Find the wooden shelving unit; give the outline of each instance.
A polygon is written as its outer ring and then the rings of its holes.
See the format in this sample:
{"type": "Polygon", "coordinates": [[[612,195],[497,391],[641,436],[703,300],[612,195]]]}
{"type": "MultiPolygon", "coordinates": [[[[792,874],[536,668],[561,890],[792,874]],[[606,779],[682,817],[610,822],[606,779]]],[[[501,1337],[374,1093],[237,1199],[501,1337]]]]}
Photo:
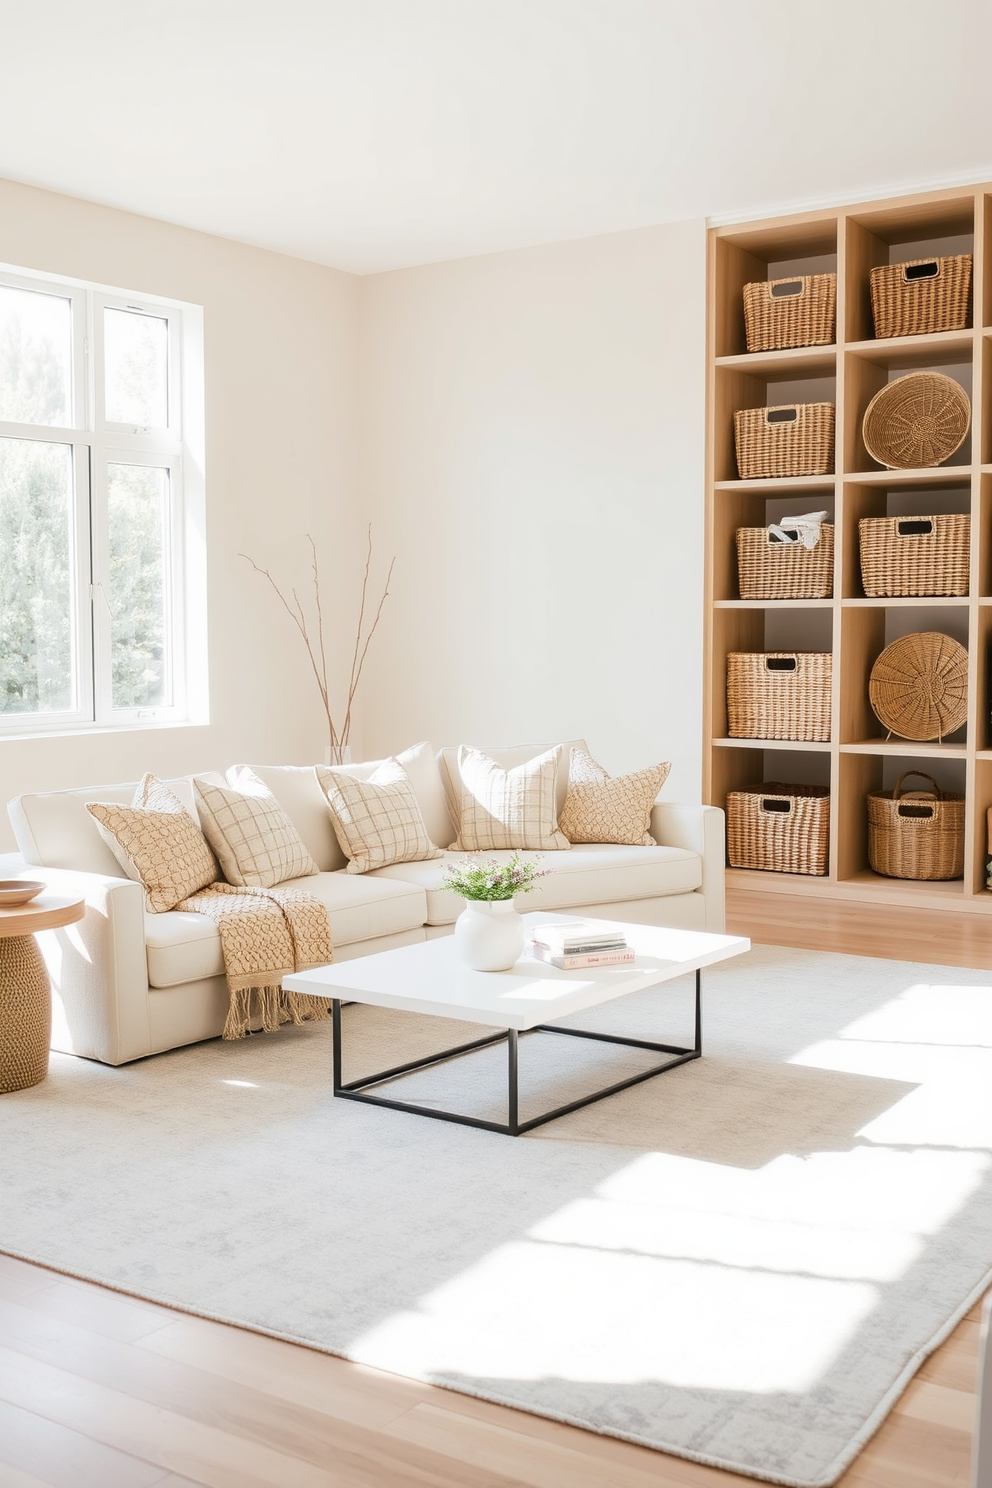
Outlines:
{"type": "Polygon", "coordinates": [[[723,807],[729,790],[771,779],[829,786],[831,794],[829,873],[823,878],[728,869],[729,882],[748,889],[992,914],[992,894],[985,888],[986,812],[992,804],[992,729],[989,662],[992,639],[992,183],[978,186],[710,230],[709,241],[705,751],[705,799],[723,807]],[[888,739],[868,703],[868,676],[876,656],[893,638],[919,630],[941,630],[966,644],[969,654],[969,713],[966,725],[946,743],[923,744],[888,739]],[[825,745],[727,738],[726,657],[731,650],[832,650],[834,658],[831,741],[825,745]],[[867,862],[867,791],[889,787],[915,763],[967,800],[964,878],[944,883],[900,881],[873,874],[867,862]],[[918,515],[954,511],[972,515],[970,589],[967,598],[867,599],[861,584],[857,523],[863,516],[918,515]],[[917,368],[939,370],[961,382],[972,401],[970,436],[947,465],[928,470],[884,470],[868,455],[860,435],[868,401],[887,382],[917,368]],[[738,595],[735,530],[815,509],[828,509],[836,534],[833,599],[743,602],[738,595]],[[961,252],[974,254],[972,322],[969,329],[896,339],[874,340],[868,274],[875,265],[961,252]],[[836,463],[829,477],[738,480],[732,425],[736,409],[794,402],[830,401],[836,404],[836,463]],[[827,271],[838,273],[837,345],[747,354],[741,290],[746,282],[827,271]]]}

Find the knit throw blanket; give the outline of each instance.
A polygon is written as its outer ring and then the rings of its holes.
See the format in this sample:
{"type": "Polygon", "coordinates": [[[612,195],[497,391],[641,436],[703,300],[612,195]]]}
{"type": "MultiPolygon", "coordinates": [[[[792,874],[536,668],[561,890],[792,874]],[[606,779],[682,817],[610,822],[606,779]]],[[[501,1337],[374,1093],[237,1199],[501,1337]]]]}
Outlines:
{"type": "Polygon", "coordinates": [[[176,908],[205,915],[216,924],[221,941],[226,976],[230,992],[230,1006],[222,1037],[231,1040],[246,1037],[253,1018],[260,1018],[264,1032],[276,1031],[282,1023],[327,1020],[328,999],[282,990],[282,977],[332,962],[332,945],[327,909],[319,900],[303,891],[286,888],[237,887],[217,882],[181,902],[176,908]]]}

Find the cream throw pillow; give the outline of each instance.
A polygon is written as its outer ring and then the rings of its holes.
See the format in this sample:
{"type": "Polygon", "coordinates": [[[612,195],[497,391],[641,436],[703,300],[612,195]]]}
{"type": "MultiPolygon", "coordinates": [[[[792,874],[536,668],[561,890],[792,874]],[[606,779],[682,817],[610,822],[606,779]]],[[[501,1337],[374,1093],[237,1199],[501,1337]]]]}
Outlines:
{"type": "Polygon", "coordinates": [[[555,793],[561,750],[559,745],[507,771],[481,751],[460,746],[458,753],[458,772],[460,785],[459,834],[451,850],[472,852],[509,849],[549,850],[567,849],[571,844],[558,828],[555,793]]]}
{"type": "Polygon", "coordinates": [[[130,807],[108,803],[90,802],[85,805],[104,840],[129,877],[144,884],[148,910],[154,914],[169,911],[185,898],[219,879],[218,865],[198,825],[172,791],[152,775],[146,774],[139,784],[130,807]]]}
{"type": "Polygon", "coordinates": [[[619,777],[612,777],[584,751],[573,748],[570,753],[568,790],[560,818],[560,827],[572,843],[656,845],[649,831],[651,810],[655,800],[670,771],[670,762],[665,762],[619,777]]]}
{"type": "Polygon", "coordinates": [[[319,870],[289,817],[271,794],[259,781],[260,795],[249,795],[212,783],[204,777],[193,777],[195,797],[203,830],[219,861],[227,882],[236,886],[271,887],[289,880],[317,874],[319,870]]]}
{"type": "Polygon", "coordinates": [[[444,856],[429,836],[412,782],[397,758],[389,757],[365,780],[358,780],[343,769],[316,765],[317,778],[327,798],[335,831],[342,850],[348,858],[347,871],[356,874],[397,863],[428,860],[444,856]]]}

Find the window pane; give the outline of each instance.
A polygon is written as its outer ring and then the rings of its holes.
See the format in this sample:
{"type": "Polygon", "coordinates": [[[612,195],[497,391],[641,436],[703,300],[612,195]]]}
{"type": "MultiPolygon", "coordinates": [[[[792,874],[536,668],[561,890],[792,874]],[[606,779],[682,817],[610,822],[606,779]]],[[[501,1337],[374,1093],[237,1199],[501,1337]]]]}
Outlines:
{"type": "Polygon", "coordinates": [[[0,419],[11,422],[36,423],[66,427],[70,425],[71,301],[63,297],[0,285],[0,419]]]}
{"type": "Polygon", "coordinates": [[[168,324],[165,319],[125,310],[106,309],[104,313],[105,339],[105,414],[107,422],[143,427],[168,427],[168,324]]]}
{"type": "Polygon", "coordinates": [[[112,660],[112,700],[114,709],[152,708],[171,705],[171,679],[166,652],[167,635],[169,471],[161,468],[113,463],[108,470],[108,510],[112,660]]]}
{"type": "Polygon", "coordinates": [[[0,712],[10,715],[66,711],[74,707],[72,611],[72,450],[68,445],[0,437],[0,712]]]}

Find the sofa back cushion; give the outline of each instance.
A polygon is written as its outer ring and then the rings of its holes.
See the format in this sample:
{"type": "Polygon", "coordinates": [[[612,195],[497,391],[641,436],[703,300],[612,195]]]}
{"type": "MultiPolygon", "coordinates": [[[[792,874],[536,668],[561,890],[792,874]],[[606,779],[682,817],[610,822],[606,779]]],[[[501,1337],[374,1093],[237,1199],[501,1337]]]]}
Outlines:
{"type": "MultiPolygon", "coordinates": [[[[97,873],[103,876],[120,878],[125,876],[120,864],[102,839],[96,823],[86,809],[87,802],[105,802],[130,806],[138,783],[128,783],[22,795],[8,803],[8,811],[19,850],[29,864],[97,873]]],[[[196,821],[197,817],[191,780],[181,779],[163,781],[196,821]]]]}
{"type": "MultiPolygon", "coordinates": [[[[437,757],[447,807],[454,830],[446,843],[442,843],[431,833],[438,845],[449,846],[460,826],[461,782],[458,761],[459,745],[442,747],[437,757]]],[[[554,744],[531,745],[523,744],[508,746],[471,746],[479,752],[487,756],[504,770],[511,770],[555,748],[554,744]]],[[[579,739],[564,742],[561,747],[561,755],[556,785],[556,810],[559,816],[564,805],[568,782],[568,761],[572,747],[586,751],[585,741],[579,739]]]]}

